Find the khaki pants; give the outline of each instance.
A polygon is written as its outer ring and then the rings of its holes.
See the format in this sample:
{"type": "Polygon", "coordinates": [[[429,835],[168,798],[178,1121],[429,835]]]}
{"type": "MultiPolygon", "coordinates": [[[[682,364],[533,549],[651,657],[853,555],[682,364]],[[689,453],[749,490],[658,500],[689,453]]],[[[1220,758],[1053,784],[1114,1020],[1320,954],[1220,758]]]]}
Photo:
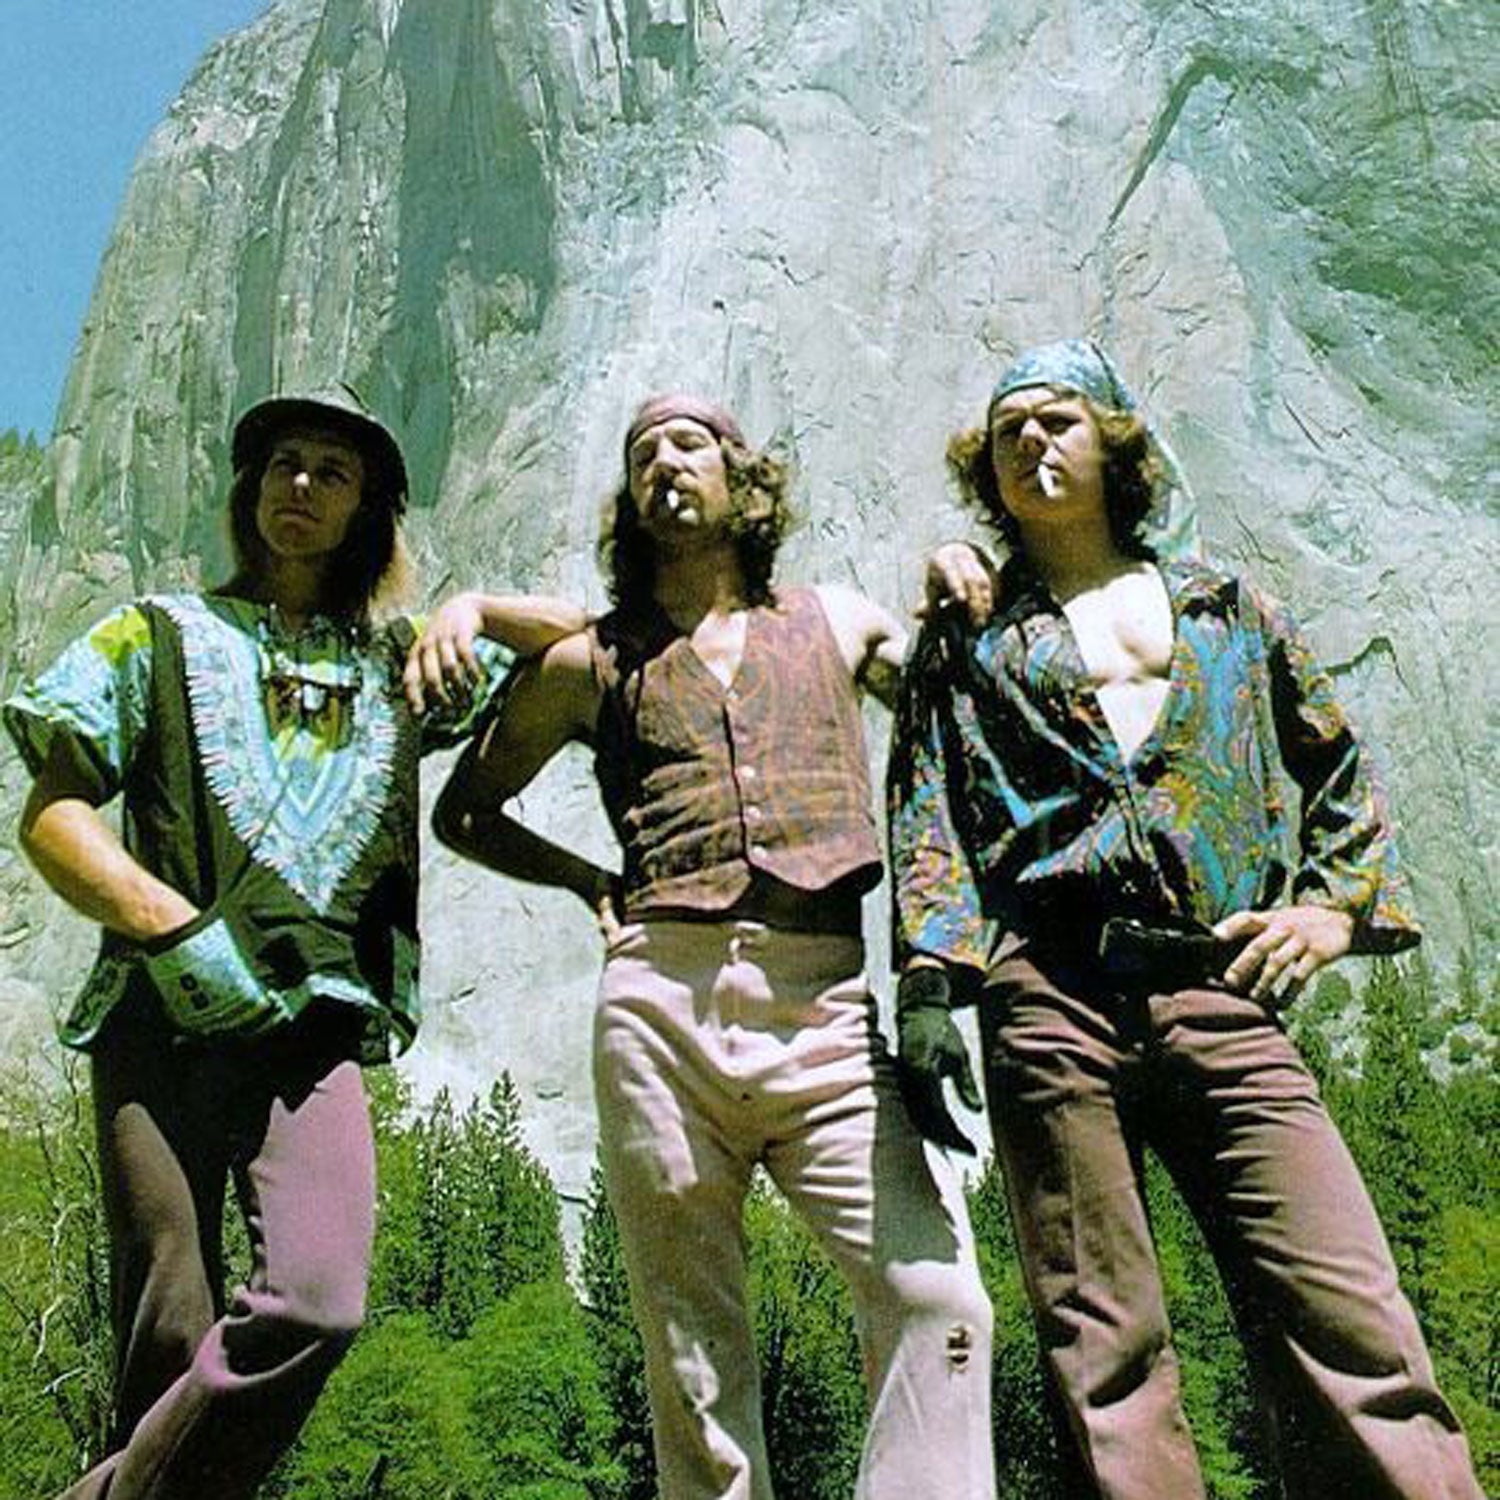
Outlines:
{"type": "Polygon", "coordinates": [[[665,1500],[767,1500],[772,1495],[763,1434],[756,1351],[746,1303],[742,1210],[754,1167],[763,1166],[845,1275],[853,1290],[872,1412],[856,1492],[862,1500],[987,1500],[994,1492],[990,1437],[991,1310],[979,1279],[962,1193],[944,1161],[924,1150],[899,1101],[862,970],[862,944],[856,939],[777,931],[752,923],[633,923],[612,947],[603,973],[595,1030],[595,1072],[604,1165],[645,1348],[661,1493],[665,1500]]]}
{"type": "Polygon", "coordinates": [[[297,1434],[319,1392],[361,1324],[373,1233],[374,1167],[372,1135],[359,1066],[349,1059],[353,1035],[342,1017],[312,1012],[278,1038],[235,1046],[176,1045],[162,1029],[123,1015],[111,1022],[92,1059],[102,1187],[110,1233],[112,1296],[117,1355],[115,1451],[66,1493],[73,1500],[240,1500],[251,1495],[297,1434]],[[252,1243],[252,1274],[224,1308],[221,1292],[220,1222],[226,1182],[234,1180],[252,1243]]]}
{"type": "Polygon", "coordinates": [[[1112,1500],[1197,1500],[1205,1490],[1183,1413],[1156,1257],[1141,1192],[1141,1152],[1148,1142],[1167,1167],[1206,1234],[1243,1331],[1289,1497],[1309,1500],[1480,1500],[1460,1425],[1435,1384],[1430,1360],[1363,1183],[1308,1071],[1275,1017],[1257,1002],[1215,988],[1136,998],[1082,998],[1083,982],[1047,975],[1021,954],[999,962],[989,976],[980,1014],[989,1107],[1040,1335],[1095,1492],[1112,1500]]]}

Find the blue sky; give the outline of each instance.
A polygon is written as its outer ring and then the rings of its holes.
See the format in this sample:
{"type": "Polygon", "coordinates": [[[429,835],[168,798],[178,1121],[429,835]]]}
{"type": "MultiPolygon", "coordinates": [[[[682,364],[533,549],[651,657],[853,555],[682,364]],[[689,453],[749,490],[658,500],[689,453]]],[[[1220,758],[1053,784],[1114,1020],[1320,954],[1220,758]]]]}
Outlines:
{"type": "Polygon", "coordinates": [[[5,83],[0,99],[4,211],[0,216],[0,431],[15,428],[49,438],[70,358],[106,244],[137,154],[211,42],[246,25],[271,7],[267,0],[6,0],[0,19],[0,47],[5,83]]]}

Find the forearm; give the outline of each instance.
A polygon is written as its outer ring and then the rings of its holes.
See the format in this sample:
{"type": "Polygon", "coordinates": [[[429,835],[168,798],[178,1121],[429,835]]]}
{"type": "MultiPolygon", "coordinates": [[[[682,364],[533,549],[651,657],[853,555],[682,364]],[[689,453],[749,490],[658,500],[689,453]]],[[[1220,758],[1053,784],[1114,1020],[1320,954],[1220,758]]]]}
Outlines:
{"type": "Polygon", "coordinates": [[[151,940],[179,928],[198,914],[197,906],[134,859],[95,808],[79,798],[65,798],[26,808],[19,842],[47,884],[82,915],[133,941],[151,940]]]}
{"type": "Polygon", "coordinates": [[[906,954],[901,966],[901,973],[908,973],[921,968],[935,968],[942,969],[946,967],[943,960],[933,955],[923,952],[913,951],[906,954]]]}
{"type": "Polygon", "coordinates": [[[601,901],[614,890],[618,878],[610,872],[526,827],[508,813],[447,808],[441,801],[434,815],[434,828],[443,843],[461,855],[503,875],[531,883],[571,891],[592,910],[597,910],[601,901]]]}
{"type": "Polygon", "coordinates": [[[476,593],[470,596],[480,618],[482,634],[509,647],[522,655],[534,655],[555,642],[584,628],[587,623],[587,614],[572,602],[554,596],[505,594],[499,595],[476,593]]]}

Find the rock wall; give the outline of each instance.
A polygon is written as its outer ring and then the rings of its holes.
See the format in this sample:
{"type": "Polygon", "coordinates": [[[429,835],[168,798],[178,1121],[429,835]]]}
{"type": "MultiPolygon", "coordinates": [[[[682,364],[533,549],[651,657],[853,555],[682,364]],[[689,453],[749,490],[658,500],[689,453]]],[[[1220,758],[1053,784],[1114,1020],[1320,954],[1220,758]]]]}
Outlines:
{"type": "MultiPolygon", "coordinates": [[[[756,439],[775,437],[795,456],[806,523],[786,550],[785,577],[846,578],[895,605],[914,601],[917,556],[936,539],[971,530],[943,483],[943,437],[978,417],[998,366],[1029,341],[1087,330],[1111,346],[1192,476],[1210,545],[1296,605],[1383,756],[1435,956],[1492,952],[1496,846],[1494,392],[1496,134],[1493,80],[1473,60],[1495,54],[1496,12],[1437,0],[1261,0],[1222,9],[1149,0],[918,0],[280,0],[259,23],[212,49],[144,150],[103,266],[50,446],[50,476],[1,508],[0,623],[5,683],[122,596],[223,571],[221,507],[231,415],[276,384],[348,377],[403,431],[417,484],[412,531],[430,595],[467,583],[547,587],[602,602],[592,557],[599,502],[615,477],[622,421],[644,391],[681,382],[730,401],[756,439]]],[[[507,1065],[528,1097],[539,1141],[568,1191],[582,1188],[592,1147],[585,1063],[596,942],[584,916],[561,898],[501,882],[429,850],[425,898],[431,1025],[410,1064],[422,1085],[476,1086],[507,1065]]],[[[6,1045],[28,1046],[88,955],[89,940],[2,852],[0,978],[6,1045]]],[[[527,799],[529,816],[604,853],[610,845],[582,759],[563,764],[527,799]]],[[[0,808],[10,821],[21,783],[8,760],[0,808]]],[[[879,952],[883,897],[868,912],[879,952]]]]}

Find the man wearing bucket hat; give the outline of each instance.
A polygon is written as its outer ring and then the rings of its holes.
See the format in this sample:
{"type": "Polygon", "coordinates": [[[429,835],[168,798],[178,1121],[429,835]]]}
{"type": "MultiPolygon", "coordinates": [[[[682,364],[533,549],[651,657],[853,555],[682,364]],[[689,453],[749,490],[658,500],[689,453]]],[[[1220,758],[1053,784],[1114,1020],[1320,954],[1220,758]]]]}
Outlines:
{"type": "Polygon", "coordinates": [[[947,1161],[926,1152],[902,1109],[864,975],[860,900],[881,874],[858,699],[862,689],[890,702],[906,633],[891,615],[851,589],[773,587],[771,570],[789,519],[785,466],[749,448],[734,417],[713,403],[675,393],[645,401],[629,425],[603,545],[615,610],[521,669],[494,722],[463,755],[434,812],[438,834],[461,852],[507,874],[572,890],[596,913],[607,949],[595,1015],[594,1072],[604,1168],[643,1339],[661,1495],[667,1500],[768,1500],[772,1492],[746,1283],[742,1212],[756,1166],[765,1168],[847,1277],[857,1311],[870,1389],[870,1426],[855,1491],[864,1500],[986,1500],[994,1494],[989,1421],[991,1311],[979,1278],[963,1198],[947,1161]],[[623,849],[623,877],[542,838],[510,818],[504,807],[570,740],[591,745],[604,803],[623,849]]]}
{"type": "Polygon", "coordinates": [[[949,1014],[951,1004],[977,1000],[988,1106],[1033,1310],[1091,1492],[1117,1500],[1201,1498],[1204,1485],[1184,1414],[1140,1176],[1143,1147],[1158,1153],[1204,1229],[1236,1307],[1290,1497],[1478,1497],[1460,1424],[1443,1397],[1367,1193],[1277,1012],[1320,967],[1347,952],[1392,953],[1418,942],[1380,791],[1330,687],[1285,610],[1247,583],[1186,555],[1161,503],[1176,468],[1097,345],[1077,339],[1028,351],[998,381],[983,426],[951,441],[948,460],[964,492],[1009,545],[996,614],[982,630],[940,615],[923,628],[903,679],[888,786],[898,959],[900,1064],[915,1118],[939,1140],[957,1132],[942,1096],[945,1078],[977,1104],[964,1043],[949,1014]]]}
{"type": "MultiPolygon", "coordinates": [[[[374,1219],[373,1148],[360,1068],[409,1045],[417,1029],[416,832],[419,755],[466,734],[473,716],[417,717],[406,703],[402,673],[420,621],[386,612],[406,573],[400,526],[407,474],[396,439],[346,388],[261,401],[234,428],[229,518],[235,575],[218,590],[147,597],[116,609],[4,704],[4,721],[36,780],[22,816],[21,843],[51,886],[104,930],[99,957],[60,1031],[65,1043],[89,1053],[110,1258],[116,1373],[111,1451],[69,1491],[69,1497],[170,1500],[249,1496],[292,1439],[361,1322],[374,1219]],[[248,1283],[224,1300],[220,1238],[224,1191],[233,1177],[254,1256],[248,1283]],[[97,810],[121,795],[124,836],[116,836],[97,810]]],[[[553,600],[494,599],[485,628],[510,650],[485,645],[481,708],[513,651],[534,651],[582,624],[578,612],[553,600]]]]}

